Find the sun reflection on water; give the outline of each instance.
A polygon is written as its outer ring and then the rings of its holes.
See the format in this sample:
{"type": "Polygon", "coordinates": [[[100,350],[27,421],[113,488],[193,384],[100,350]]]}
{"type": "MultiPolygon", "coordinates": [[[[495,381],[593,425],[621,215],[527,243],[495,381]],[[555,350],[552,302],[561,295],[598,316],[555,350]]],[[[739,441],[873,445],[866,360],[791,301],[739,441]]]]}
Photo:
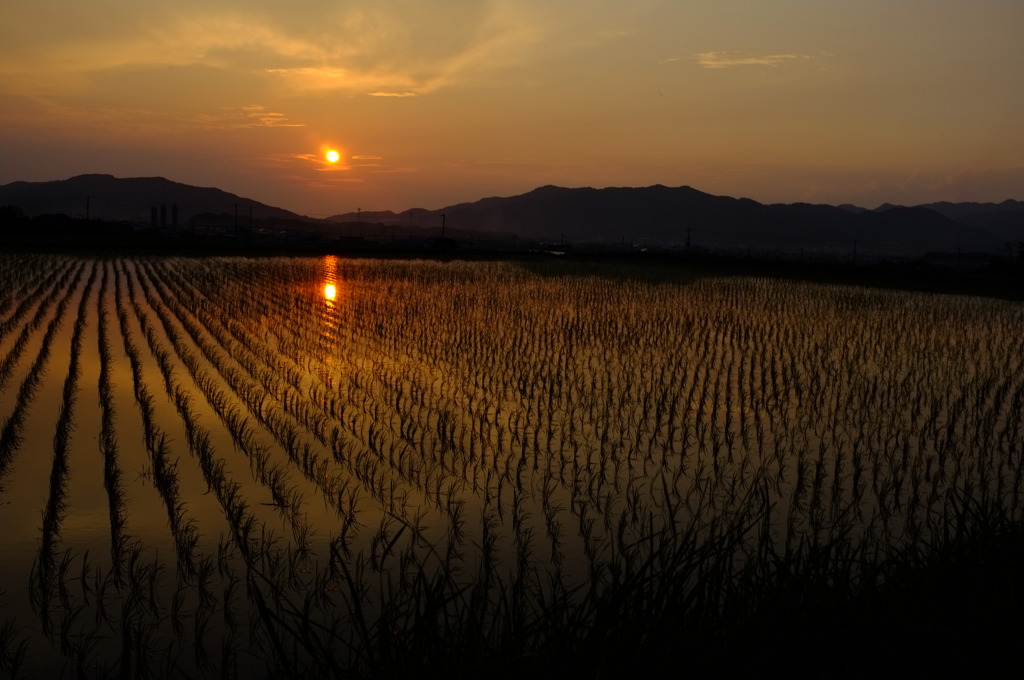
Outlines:
{"type": "Polygon", "coordinates": [[[323,281],[323,295],[328,307],[333,307],[338,298],[338,272],[339,258],[333,255],[329,255],[324,257],[322,261],[323,281]]]}
{"type": "Polygon", "coordinates": [[[318,284],[324,305],[321,311],[322,326],[321,331],[322,340],[325,344],[324,347],[329,353],[333,352],[333,348],[338,339],[337,334],[340,321],[340,297],[342,293],[341,283],[339,279],[339,270],[340,262],[338,257],[333,255],[323,256],[320,262],[320,276],[318,284]]]}

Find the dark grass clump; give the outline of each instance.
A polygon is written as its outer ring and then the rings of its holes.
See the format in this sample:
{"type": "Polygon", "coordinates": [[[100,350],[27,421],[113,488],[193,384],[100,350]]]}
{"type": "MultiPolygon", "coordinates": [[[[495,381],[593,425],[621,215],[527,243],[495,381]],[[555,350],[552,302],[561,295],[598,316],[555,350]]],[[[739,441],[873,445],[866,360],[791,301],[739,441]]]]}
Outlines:
{"type": "Polygon", "coordinates": [[[304,677],[334,677],[341,668],[347,677],[390,678],[417,672],[455,677],[517,678],[566,674],[576,677],[663,677],[664,669],[720,675],[779,672],[791,677],[860,677],[879,674],[993,670],[1010,661],[1023,628],[1017,615],[1024,601],[1019,575],[1024,563],[1024,529],[997,510],[961,498],[956,522],[935,526],[935,537],[882,552],[879,545],[839,536],[817,543],[806,541],[785,551],[757,538],[769,509],[752,506],[731,520],[668,530],[636,543],[618,546],[610,560],[593,566],[590,582],[573,584],[556,573],[537,573],[498,584],[495,571],[479,571],[470,582],[457,582],[450,572],[428,574],[428,560],[413,565],[413,551],[405,552],[406,578],[373,593],[370,574],[346,572],[353,596],[382,606],[379,618],[346,619],[358,629],[353,635],[338,635],[343,628],[310,630],[294,637],[309,649],[274,671],[304,677]],[[327,649],[347,652],[329,663],[311,652],[327,649]]]}

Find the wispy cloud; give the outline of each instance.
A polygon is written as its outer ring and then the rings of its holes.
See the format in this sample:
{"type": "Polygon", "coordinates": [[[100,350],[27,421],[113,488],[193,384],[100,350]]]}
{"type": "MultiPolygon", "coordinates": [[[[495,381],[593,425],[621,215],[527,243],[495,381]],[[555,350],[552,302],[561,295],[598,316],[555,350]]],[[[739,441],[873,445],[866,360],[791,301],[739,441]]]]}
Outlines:
{"type": "Polygon", "coordinates": [[[150,8],[125,3],[107,25],[94,21],[92,8],[70,6],[66,15],[53,22],[45,11],[25,6],[5,17],[5,26],[0,26],[0,64],[0,91],[32,94],[90,89],[96,79],[145,68],[205,68],[252,77],[261,76],[271,85],[287,84],[288,89],[307,92],[338,91],[389,97],[407,97],[431,92],[481,76],[486,79],[499,69],[528,62],[545,25],[530,9],[510,0],[435,0],[428,4],[417,0],[354,0],[328,8],[267,8],[233,1],[214,5],[183,0],[180,6],[168,4],[150,8]],[[38,26],[48,25],[45,42],[38,26]]]}
{"type": "Polygon", "coordinates": [[[268,127],[305,127],[304,123],[294,122],[289,119],[286,114],[269,110],[264,105],[246,105],[237,110],[229,109],[224,109],[214,114],[209,114],[196,118],[208,124],[220,125],[220,127],[238,129],[268,127]]]}
{"type": "Polygon", "coordinates": [[[340,91],[357,92],[371,90],[385,86],[409,87],[415,83],[404,75],[371,70],[361,70],[327,65],[284,68],[267,68],[266,72],[282,79],[292,89],[303,92],[321,92],[340,91]]]}
{"type": "MultiPolygon", "coordinates": [[[[786,63],[812,59],[813,55],[798,53],[757,54],[753,53],[736,51],[711,51],[697,54],[694,57],[697,64],[705,69],[723,69],[744,66],[764,66],[775,67],[786,63]]],[[[665,62],[677,60],[671,59],[665,62]]]]}
{"type": "Polygon", "coordinates": [[[481,4],[463,3],[467,19],[437,22],[444,13],[431,12],[410,18],[402,15],[377,16],[366,29],[372,37],[361,36],[362,46],[346,55],[325,54],[319,59],[301,58],[293,65],[266,69],[300,92],[346,91],[376,97],[406,98],[433,93],[442,89],[474,80],[488,83],[495,72],[528,62],[544,31],[542,22],[514,2],[506,1],[481,4]],[[388,24],[388,31],[381,32],[379,24],[388,24]]]}
{"type": "Polygon", "coordinates": [[[306,153],[292,155],[291,159],[299,161],[307,165],[312,165],[317,172],[331,172],[348,171],[352,169],[352,166],[342,161],[334,163],[329,162],[322,154],[306,153]]]}
{"type": "Polygon", "coordinates": [[[305,123],[293,120],[285,114],[262,105],[247,105],[239,107],[225,107],[208,110],[161,110],[127,107],[69,105],[44,98],[29,100],[23,98],[11,97],[15,105],[20,105],[24,110],[8,110],[0,105],[0,116],[7,124],[26,129],[45,128],[58,129],[68,132],[75,131],[92,135],[109,134],[120,137],[163,135],[199,130],[216,131],[235,131],[274,128],[297,128],[306,127],[305,123]]]}

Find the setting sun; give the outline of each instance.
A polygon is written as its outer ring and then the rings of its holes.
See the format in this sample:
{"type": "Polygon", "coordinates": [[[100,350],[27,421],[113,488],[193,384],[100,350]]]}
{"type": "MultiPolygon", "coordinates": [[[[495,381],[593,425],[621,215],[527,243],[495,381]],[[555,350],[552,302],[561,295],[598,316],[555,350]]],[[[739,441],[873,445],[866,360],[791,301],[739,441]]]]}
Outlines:
{"type": "Polygon", "coordinates": [[[332,149],[326,152],[326,158],[328,162],[333,163],[339,162],[340,157],[340,153],[336,150],[332,149]]]}

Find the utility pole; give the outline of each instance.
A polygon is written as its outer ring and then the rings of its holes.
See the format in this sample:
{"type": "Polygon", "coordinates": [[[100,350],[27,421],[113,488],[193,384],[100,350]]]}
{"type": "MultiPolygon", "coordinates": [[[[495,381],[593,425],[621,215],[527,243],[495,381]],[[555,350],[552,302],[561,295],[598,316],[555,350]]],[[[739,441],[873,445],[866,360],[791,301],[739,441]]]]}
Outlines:
{"type": "Polygon", "coordinates": [[[445,238],[446,222],[446,214],[443,213],[441,216],[442,218],[442,229],[441,238],[445,238]]]}

